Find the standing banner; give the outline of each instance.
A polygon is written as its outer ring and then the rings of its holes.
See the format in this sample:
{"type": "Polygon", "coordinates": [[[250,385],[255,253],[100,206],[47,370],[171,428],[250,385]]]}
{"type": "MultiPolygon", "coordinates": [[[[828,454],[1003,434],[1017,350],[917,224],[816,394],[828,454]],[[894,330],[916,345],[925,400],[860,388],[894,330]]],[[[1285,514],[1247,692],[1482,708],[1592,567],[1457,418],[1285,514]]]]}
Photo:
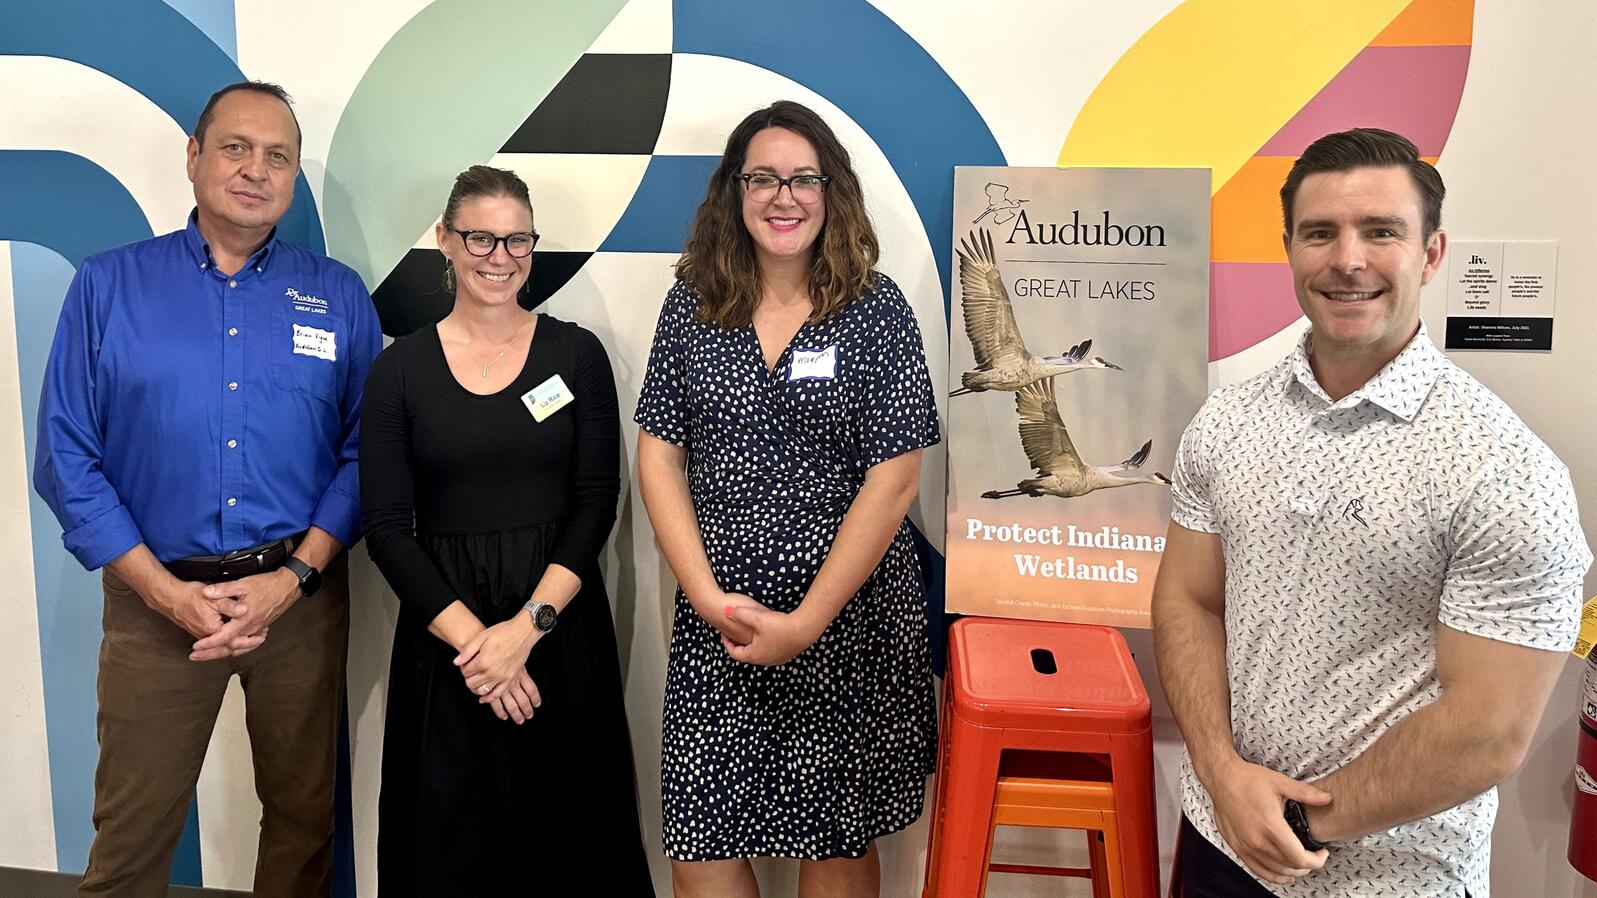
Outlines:
{"type": "Polygon", "coordinates": [[[1145,627],[1172,504],[1168,478],[1180,435],[1207,395],[1210,173],[1207,169],[959,167],[955,174],[953,319],[951,332],[946,610],[959,613],[1145,627]]]}

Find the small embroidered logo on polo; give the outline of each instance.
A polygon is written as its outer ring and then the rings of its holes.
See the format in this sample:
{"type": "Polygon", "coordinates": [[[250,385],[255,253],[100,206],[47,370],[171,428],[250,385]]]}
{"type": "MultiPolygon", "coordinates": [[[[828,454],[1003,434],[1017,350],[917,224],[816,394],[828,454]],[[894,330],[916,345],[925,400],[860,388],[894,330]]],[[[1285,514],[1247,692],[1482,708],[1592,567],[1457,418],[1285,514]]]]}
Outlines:
{"type": "Polygon", "coordinates": [[[1343,518],[1346,519],[1350,518],[1368,529],[1368,523],[1362,515],[1364,510],[1364,506],[1361,499],[1355,498],[1347,503],[1343,513],[1343,518]]]}
{"type": "Polygon", "coordinates": [[[328,300],[302,292],[291,287],[286,289],[285,294],[292,302],[294,310],[303,313],[327,315],[329,306],[328,300]]]}

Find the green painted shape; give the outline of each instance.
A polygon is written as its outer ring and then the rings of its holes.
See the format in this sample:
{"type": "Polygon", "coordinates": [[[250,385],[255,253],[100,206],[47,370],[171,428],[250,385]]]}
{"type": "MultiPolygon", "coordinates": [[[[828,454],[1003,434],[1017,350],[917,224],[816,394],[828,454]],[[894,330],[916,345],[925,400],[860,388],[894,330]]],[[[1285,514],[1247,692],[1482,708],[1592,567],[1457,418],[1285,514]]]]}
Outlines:
{"type": "Polygon", "coordinates": [[[322,200],[328,254],[353,267],[374,290],[442,209],[455,176],[468,166],[488,161],[544,99],[615,16],[627,0],[512,0],[484,5],[480,0],[436,0],[403,26],[384,46],[357,86],[338,123],[328,156],[322,200]],[[473,83],[487,86],[476,93],[465,88],[473,83]]]}

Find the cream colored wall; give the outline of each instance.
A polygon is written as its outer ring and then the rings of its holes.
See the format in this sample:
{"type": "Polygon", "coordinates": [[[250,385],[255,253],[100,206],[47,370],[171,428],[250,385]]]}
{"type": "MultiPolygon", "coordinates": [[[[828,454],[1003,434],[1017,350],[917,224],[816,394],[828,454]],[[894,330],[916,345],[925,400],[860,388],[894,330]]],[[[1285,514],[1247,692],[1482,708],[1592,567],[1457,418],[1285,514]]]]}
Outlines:
{"type": "MultiPolygon", "coordinates": [[[[1597,137],[1597,57],[1591,50],[1597,35],[1597,6],[1582,2],[1519,3],[1491,0],[1477,4],[1474,47],[1468,80],[1454,129],[1438,165],[1449,187],[1443,225],[1455,239],[1557,239],[1560,243],[1554,352],[1548,353],[1453,353],[1452,358],[1504,398],[1571,468],[1588,543],[1597,544],[1597,456],[1591,449],[1597,426],[1597,233],[1597,176],[1592,169],[1597,137]]],[[[1493,886],[1499,898],[1597,896],[1597,886],[1581,878],[1565,861],[1583,664],[1569,661],[1523,768],[1501,788],[1501,804],[1493,844],[1493,886]]],[[[1443,293],[1435,288],[1425,294],[1423,314],[1435,333],[1444,319],[1443,293]]],[[[1597,575],[1588,574],[1586,596],[1597,594],[1597,575]]]]}

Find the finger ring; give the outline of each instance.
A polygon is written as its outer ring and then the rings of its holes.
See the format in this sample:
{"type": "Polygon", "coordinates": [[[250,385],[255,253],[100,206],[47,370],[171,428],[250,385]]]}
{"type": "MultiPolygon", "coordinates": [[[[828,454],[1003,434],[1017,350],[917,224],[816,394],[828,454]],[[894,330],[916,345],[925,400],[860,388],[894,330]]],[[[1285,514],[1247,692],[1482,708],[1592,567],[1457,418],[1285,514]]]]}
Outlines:
{"type": "Polygon", "coordinates": [[[478,687],[478,693],[486,695],[491,689],[491,688],[488,684],[484,684],[478,687]]]}

